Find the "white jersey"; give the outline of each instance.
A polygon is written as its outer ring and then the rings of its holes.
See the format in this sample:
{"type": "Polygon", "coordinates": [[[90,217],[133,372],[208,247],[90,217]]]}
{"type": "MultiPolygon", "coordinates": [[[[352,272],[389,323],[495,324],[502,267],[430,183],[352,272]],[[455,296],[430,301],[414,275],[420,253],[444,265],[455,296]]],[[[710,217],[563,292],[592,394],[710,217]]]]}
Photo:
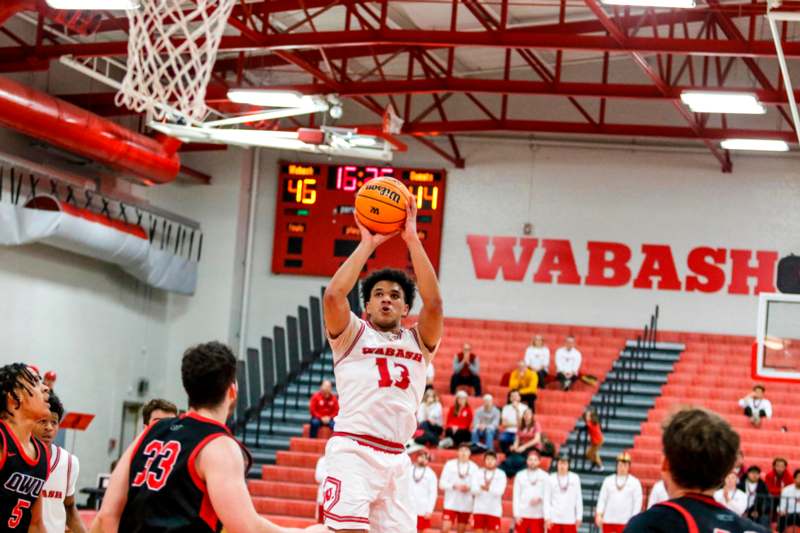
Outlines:
{"type": "Polygon", "coordinates": [[[444,492],[444,509],[452,511],[472,513],[474,503],[474,499],[471,489],[472,477],[480,468],[470,460],[465,464],[458,463],[458,459],[451,459],[444,466],[440,480],[440,487],[444,492]],[[463,491],[456,489],[457,486],[466,485],[471,490],[463,491]]]}
{"type": "Polygon", "coordinates": [[[438,482],[435,472],[429,467],[420,468],[416,465],[412,465],[413,491],[413,498],[417,516],[425,516],[431,514],[435,507],[438,495],[438,482]]]}
{"type": "Polygon", "coordinates": [[[513,491],[513,514],[514,518],[542,519],[544,517],[543,510],[543,505],[548,484],[548,474],[538,467],[534,472],[527,468],[517,473],[514,480],[513,491]],[[533,504],[534,500],[538,500],[537,504],[533,504]]]}
{"type": "Polygon", "coordinates": [[[480,468],[472,475],[472,492],[475,497],[473,509],[474,514],[502,517],[503,513],[502,499],[507,485],[507,477],[504,471],[497,468],[490,472],[484,468],[480,468]]]}
{"type": "Polygon", "coordinates": [[[603,523],[616,525],[627,524],[632,517],[642,511],[643,495],[640,481],[634,475],[620,476],[615,474],[607,477],[603,482],[597,504],[596,512],[603,515],[603,523]]]}
{"type": "MultiPolygon", "coordinates": [[[[403,446],[412,436],[417,428],[416,413],[425,390],[427,366],[433,355],[420,340],[416,328],[401,329],[399,333],[383,332],[374,329],[370,324],[351,313],[350,323],[336,339],[329,339],[334,355],[334,371],[340,407],[336,420],[335,432],[355,436],[367,436],[387,441],[394,450],[398,445],[403,446]]],[[[378,447],[382,444],[372,440],[372,445],[378,447]]]]}
{"type": "Polygon", "coordinates": [[[647,508],[649,509],[655,505],[661,503],[670,499],[665,486],[663,480],[658,480],[652,487],[649,494],[647,508]]]}
{"type": "Polygon", "coordinates": [[[65,533],[67,519],[64,499],[74,496],[79,472],[79,463],[77,458],[59,446],[51,445],[50,464],[50,471],[49,476],[41,492],[43,520],[47,533],[65,533]]]}
{"type": "Polygon", "coordinates": [[[548,487],[544,504],[544,517],[546,521],[551,521],[555,524],[567,525],[574,524],[583,518],[582,492],[580,478],[574,472],[568,472],[567,476],[562,477],[555,473],[550,474],[548,481],[548,487]]]}

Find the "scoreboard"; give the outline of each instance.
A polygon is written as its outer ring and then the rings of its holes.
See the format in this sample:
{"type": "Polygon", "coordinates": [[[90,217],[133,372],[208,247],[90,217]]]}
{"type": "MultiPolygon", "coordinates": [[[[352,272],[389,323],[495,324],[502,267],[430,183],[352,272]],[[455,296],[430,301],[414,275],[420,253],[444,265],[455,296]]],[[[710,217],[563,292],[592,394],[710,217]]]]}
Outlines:
{"type": "MultiPolygon", "coordinates": [[[[393,177],[403,182],[416,199],[418,209],[417,226],[419,237],[435,269],[439,270],[443,215],[446,186],[446,174],[444,170],[290,162],[279,162],[272,264],[272,272],[331,277],[360,242],[360,232],[354,220],[354,208],[355,194],[364,183],[379,177],[393,177]]],[[[389,267],[411,270],[411,261],[402,237],[397,236],[377,248],[366,264],[368,270],[389,267]]]]}

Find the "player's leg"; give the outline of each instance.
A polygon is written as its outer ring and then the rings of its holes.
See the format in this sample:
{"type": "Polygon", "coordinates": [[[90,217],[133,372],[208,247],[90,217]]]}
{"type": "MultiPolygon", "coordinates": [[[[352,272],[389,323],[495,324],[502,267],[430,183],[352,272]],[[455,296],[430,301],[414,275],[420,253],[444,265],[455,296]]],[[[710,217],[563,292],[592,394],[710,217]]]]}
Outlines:
{"type": "Polygon", "coordinates": [[[373,451],[344,437],[334,437],[326,444],[326,460],[327,476],[323,483],[323,506],[325,525],[339,533],[363,532],[370,530],[370,506],[378,495],[380,487],[377,483],[376,466],[369,456],[373,451]]]}
{"type": "Polygon", "coordinates": [[[378,495],[370,509],[370,533],[407,533],[414,530],[418,522],[413,499],[413,480],[410,460],[407,454],[391,455],[378,452],[381,456],[383,466],[379,475],[385,480],[383,489],[378,495]]]}
{"type": "Polygon", "coordinates": [[[468,513],[460,513],[457,525],[457,533],[465,533],[467,529],[469,522],[469,517],[468,513]],[[463,518],[463,515],[467,515],[466,519],[463,518]]]}

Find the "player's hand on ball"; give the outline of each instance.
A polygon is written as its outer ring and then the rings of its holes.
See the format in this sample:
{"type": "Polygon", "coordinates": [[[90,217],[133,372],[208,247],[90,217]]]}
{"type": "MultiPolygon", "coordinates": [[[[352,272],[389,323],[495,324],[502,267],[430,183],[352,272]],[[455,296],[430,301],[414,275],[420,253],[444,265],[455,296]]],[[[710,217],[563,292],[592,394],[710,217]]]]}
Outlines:
{"type": "Polygon", "coordinates": [[[385,242],[399,234],[400,230],[389,234],[383,234],[373,233],[363,225],[357,216],[354,216],[355,221],[361,233],[361,241],[370,245],[373,249],[376,248],[385,242]]]}
{"type": "Polygon", "coordinates": [[[406,203],[406,219],[404,227],[401,234],[403,240],[407,242],[413,239],[418,239],[417,224],[417,207],[416,198],[409,193],[406,203]]]}

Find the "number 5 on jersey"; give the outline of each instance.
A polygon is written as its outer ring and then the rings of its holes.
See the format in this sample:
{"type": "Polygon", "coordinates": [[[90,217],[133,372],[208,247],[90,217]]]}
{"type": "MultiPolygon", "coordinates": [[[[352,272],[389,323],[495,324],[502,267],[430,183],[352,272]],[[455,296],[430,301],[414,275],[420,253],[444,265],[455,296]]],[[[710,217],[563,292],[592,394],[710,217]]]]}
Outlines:
{"type": "Polygon", "coordinates": [[[379,376],[380,378],[378,384],[380,388],[385,388],[393,386],[393,385],[403,390],[407,389],[410,384],[410,377],[408,368],[404,364],[392,361],[392,365],[400,371],[400,377],[396,380],[394,380],[389,369],[389,361],[384,358],[376,358],[375,361],[378,368],[379,376]]]}
{"type": "Polygon", "coordinates": [[[158,491],[163,488],[173,469],[181,449],[181,444],[177,441],[170,441],[166,443],[156,440],[149,442],[143,453],[149,457],[143,470],[137,473],[133,481],[132,486],[137,488],[145,484],[149,490],[158,491]],[[153,471],[153,466],[159,471],[153,471]]]}

